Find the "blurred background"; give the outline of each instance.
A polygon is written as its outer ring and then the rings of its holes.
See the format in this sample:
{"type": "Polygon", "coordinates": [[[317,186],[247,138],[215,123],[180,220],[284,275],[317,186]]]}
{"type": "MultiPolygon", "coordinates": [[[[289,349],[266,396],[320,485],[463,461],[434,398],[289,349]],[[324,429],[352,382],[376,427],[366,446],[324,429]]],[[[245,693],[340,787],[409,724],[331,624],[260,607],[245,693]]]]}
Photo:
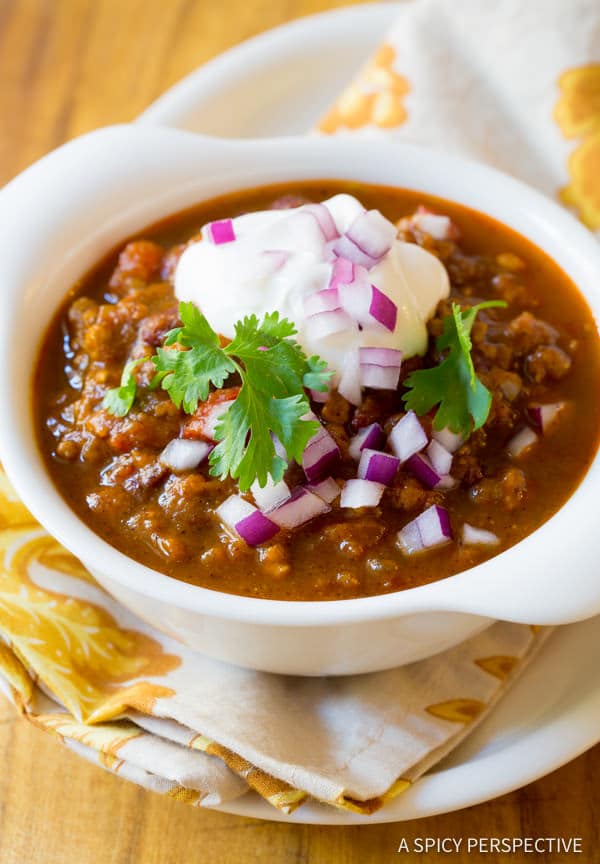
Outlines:
{"type": "Polygon", "coordinates": [[[68,139],[102,125],[131,120],[148,106],[158,95],[201,64],[246,38],[295,18],[343,6],[358,5],[354,0],[139,0],[0,0],[0,185],[38,158],[68,139]]]}

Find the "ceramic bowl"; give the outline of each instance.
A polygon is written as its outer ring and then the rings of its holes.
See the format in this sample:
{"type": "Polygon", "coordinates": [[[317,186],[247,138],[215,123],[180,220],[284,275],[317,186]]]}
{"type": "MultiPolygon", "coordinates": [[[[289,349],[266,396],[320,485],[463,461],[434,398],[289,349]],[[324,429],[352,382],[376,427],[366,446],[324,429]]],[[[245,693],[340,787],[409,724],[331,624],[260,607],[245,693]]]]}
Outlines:
{"type": "Polygon", "coordinates": [[[307,179],[341,178],[415,189],[458,202],[488,214],[515,229],[547,252],[579,286],[598,320],[600,309],[600,249],[589,233],[564,211],[525,185],[482,165],[424,148],[373,140],[301,138],[224,141],[177,130],[129,125],[103,129],[73,141],[33,165],[0,192],[0,367],[3,371],[3,414],[0,429],[0,457],[20,497],[46,529],[83,561],[101,585],[148,623],[208,655],[251,668],[300,675],[353,674],[409,663],[448,648],[499,619],[536,624],[561,624],[600,614],[600,533],[597,527],[597,495],[600,488],[600,460],[598,456],[575,493],[552,518],[520,543],[486,562],[454,576],[417,588],[370,598],[323,602],[283,602],[235,596],[179,582],[140,564],[110,546],[83,523],[54,488],[36,444],[31,409],[32,376],[41,339],[65,292],[103,255],[131,235],[163,217],[223,193],[269,183],[307,179]]]}

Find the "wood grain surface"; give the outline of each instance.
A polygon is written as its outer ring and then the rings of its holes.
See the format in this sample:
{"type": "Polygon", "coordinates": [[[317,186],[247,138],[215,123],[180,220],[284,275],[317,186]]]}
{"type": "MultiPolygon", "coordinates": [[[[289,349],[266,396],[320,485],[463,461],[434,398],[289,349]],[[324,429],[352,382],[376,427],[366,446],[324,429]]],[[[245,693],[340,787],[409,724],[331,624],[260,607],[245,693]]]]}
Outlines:
{"type": "MultiPolygon", "coordinates": [[[[27,725],[0,696],[0,864],[192,864],[236,864],[242,862],[288,862],[318,864],[357,864],[406,860],[410,857],[396,852],[402,838],[489,836],[583,836],[585,853],[570,860],[600,863],[600,747],[538,782],[495,801],[453,814],[412,822],[362,828],[325,828],[267,823],[199,810],[142,790],[83,761],[63,748],[57,740],[27,725]]],[[[4,183],[50,149],[76,135],[101,125],[131,120],[170,85],[204,61],[245,38],[296,17],[347,4],[347,0],[120,0],[0,0],[0,183],[4,183]]],[[[418,858],[425,861],[488,862],[512,861],[565,862],[566,856],[442,855],[432,854],[418,858]]]]}

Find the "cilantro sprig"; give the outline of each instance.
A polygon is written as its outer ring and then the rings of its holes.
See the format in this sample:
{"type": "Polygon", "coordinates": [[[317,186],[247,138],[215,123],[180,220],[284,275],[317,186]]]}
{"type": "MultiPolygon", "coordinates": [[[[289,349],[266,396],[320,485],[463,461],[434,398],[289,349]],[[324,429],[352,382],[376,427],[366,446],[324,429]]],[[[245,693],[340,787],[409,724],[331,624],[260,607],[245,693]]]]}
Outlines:
{"type": "Polygon", "coordinates": [[[108,391],[105,396],[103,402],[103,408],[113,415],[120,417],[126,416],[132,408],[136,396],[137,386],[134,371],[146,358],[141,358],[127,362],[123,369],[119,386],[108,391]]]}
{"type": "Polygon", "coordinates": [[[483,309],[506,307],[505,301],[486,301],[462,311],[458,304],[452,303],[452,313],[444,319],[443,330],[436,340],[436,347],[439,353],[447,352],[441,363],[433,367],[415,371],[404,382],[409,391],[402,397],[408,409],[420,416],[426,414],[437,405],[433,426],[437,430],[447,427],[453,432],[467,437],[486,422],[491,406],[491,394],[476,375],[471,355],[472,343],[470,334],[477,314],[483,309]]]}
{"type": "MultiPolygon", "coordinates": [[[[275,452],[273,434],[279,439],[289,458],[300,462],[307,443],[319,428],[317,421],[302,419],[311,409],[304,387],[324,391],[331,374],[318,356],[308,358],[298,343],[293,340],[296,330],[292,323],[275,312],[265,315],[261,321],[253,314],[236,323],[233,340],[222,347],[217,334],[194,304],[181,302],[179,310],[182,325],[167,334],[164,344],[152,358],[156,371],[151,387],[161,386],[168,393],[175,405],[190,414],[195,412],[199,403],[207,399],[211,387],[220,388],[233,373],[241,378],[241,387],[235,401],[220,418],[215,430],[217,445],[210,454],[210,473],[223,479],[228,476],[238,480],[241,491],[247,491],[256,478],[262,487],[270,476],[276,482],[282,479],[288,463],[275,452]]],[[[135,399],[135,378],[130,374],[125,385],[127,400],[118,395],[122,387],[107,393],[103,407],[123,417],[135,399]]]]}

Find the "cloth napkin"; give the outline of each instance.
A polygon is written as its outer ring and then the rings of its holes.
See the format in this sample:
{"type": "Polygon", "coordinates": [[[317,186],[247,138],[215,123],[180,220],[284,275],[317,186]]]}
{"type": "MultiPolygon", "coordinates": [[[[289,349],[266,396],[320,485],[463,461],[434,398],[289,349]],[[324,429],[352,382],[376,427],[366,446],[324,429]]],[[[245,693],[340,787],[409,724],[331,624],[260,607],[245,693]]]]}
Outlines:
{"type": "MultiPolygon", "coordinates": [[[[95,584],[83,566],[34,522],[0,471],[0,688],[29,721],[59,736],[69,748],[140,785],[198,806],[214,806],[254,790],[276,807],[288,813],[308,799],[369,814],[406,789],[469,734],[529,662],[548,631],[500,622],[444,654],[395,670],[347,678],[301,679],[243,670],[201,657],[135,618],[95,584]]],[[[399,7],[397,22],[376,54],[318,125],[323,134],[392,135],[472,154],[522,177],[575,208],[589,227],[600,228],[600,6],[585,0],[490,4],[475,0],[413,0],[399,7]]]]}
{"type": "Polygon", "coordinates": [[[398,18],[377,52],[319,123],[319,131],[325,134],[393,135],[397,138],[468,155],[488,163],[518,177],[570,207],[591,230],[600,231],[600,5],[597,0],[504,0],[500,4],[484,0],[408,0],[398,6],[398,18]]]}

